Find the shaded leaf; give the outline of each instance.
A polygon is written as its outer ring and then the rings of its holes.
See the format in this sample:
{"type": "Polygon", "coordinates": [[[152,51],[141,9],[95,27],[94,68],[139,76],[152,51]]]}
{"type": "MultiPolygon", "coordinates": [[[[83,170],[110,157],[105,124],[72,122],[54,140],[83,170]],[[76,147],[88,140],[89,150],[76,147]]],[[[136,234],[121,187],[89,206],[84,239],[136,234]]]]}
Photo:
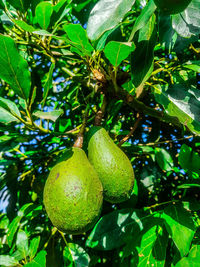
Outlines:
{"type": "Polygon", "coordinates": [[[173,165],[173,160],[171,156],[165,149],[161,148],[155,148],[155,150],[156,160],[160,168],[165,171],[172,171],[173,169],[174,163],[173,165]]]}
{"type": "Polygon", "coordinates": [[[24,12],[29,8],[31,1],[32,0],[7,0],[7,2],[8,2],[16,9],[22,11],[20,12],[24,12]]]}
{"type": "Polygon", "coordinates": [[[163,218],[165,220],[165,224],[168,232],[174,242],[180,253],[182,257],[186,255],[189,251],[191,243],[195,233],[195,226],[192,218],[190,212],[184,209],[181,205],[182,204],[177,204],[175,205],[170,205],[166,208],[164,209],[163,218]]]}
{"type": "Polygon", "coordinates": [[[95,226],[88,238],[86,245],[89,247],[94,248],[100,250],[111,250],[119,247],[123,245],[127,241],[130,236],[136,232],[140,232],[143,228],[142,219],[147,216],[142,212],[138,210],[128,209],[124,209],[122,210],[118,210],[103,216],[98,222],[95,226]]]}
{"type": "Polygon", "coordinates": [[[197,152],[193,152],[191,147],[190,147],[185,144],[184,143],[181,147],[181,149],[178,158],[179,163],[183,169],[191,175],[194,173],[198,173],[200,176],[200,157],[198,153],[197,152]]]}
{"type": "Polygon", "coordinates": [[[6,81],[17,94],[21,97],[25,99],[28,99],[31,87],[31,78],[27,63],[19,53],[12,38],[6,36],[0,35],[0,68],[1,70],[0,74],[0,78],[6,81]]]}
{"type": "Polygon", "coordinates": [[[88,37],[92,40],[97,40],[104,32],[113,28],[122,20],[125,15],[131,8],[135,2],[135,0],[110,0],[109,2],[106,0],[100,0],[94,7],[91,12],[89,17],[87,29],[88,37]]]}
{"type": "Polygon", "coordinates": [[[43,29],[47,30],[50,23],[51,16],[53,12],[53,6],[48,2],[42,2],[37,5],[35,13],[35,19],[42,29],[43,29]]]}
{"type": "Polygon", "coordinates": [[[135,47],[133,43],[126,43],[111,41],[106,46],[104,50],[105,56],[107,57],[111,64],[115,66],[116,67],[120,65],[122,61],[128,57],[133,50],[134,52],[135,47]]]}
{"type": "Polygon", "coordinates": [[[137,87],[138,87],[146,81],[150,76],[153,70],[154,54],[154,48],[156,41],[156,31],[155,24],[156,18],[154,14],[148,22],[146,26],[139,31],[139,36],[138,41],[136,44],[136,48],[134,52],[132,52],[131,57],[131,67],[132,81],[136,88],[137,87]]]}
{"type": "Polygon", "coordinates": [[[53,73],[55,67],[55,63],[52,63],[50,67],[50,69],[48,73],[47,78],[44,85],[43,97],[42,104],[44,106],[46,99],[48,95],[49,91],[52,87],[53,73]]]}

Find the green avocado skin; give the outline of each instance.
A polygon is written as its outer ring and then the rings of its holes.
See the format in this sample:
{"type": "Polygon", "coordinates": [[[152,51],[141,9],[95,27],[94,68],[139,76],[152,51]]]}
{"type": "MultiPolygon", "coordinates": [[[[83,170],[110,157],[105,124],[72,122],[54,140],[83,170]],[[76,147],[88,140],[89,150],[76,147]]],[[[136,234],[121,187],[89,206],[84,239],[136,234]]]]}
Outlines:
{"type": "Polygon", "coordinates": [[[53,167],[48,177],[44,188],[43,199],[45,208],[50,219],[53,225],[63,232],[70,234],[80,234],[85,232],[94,226],[100,214],[103,200],[103,188],[96,172],[89,162],[85,153],[81,148],[74,148],[66,153],[62,160],[53,167]]]}
{"type": "Polygon", "coordinates": [[[124,153],[113,141],[103,127],[95,126],[90,129],[88,136],[89,139],[88,144],[88,158],[91,163],[94,167],[102,183],[104,191],[104,199],[111,203],[119,203],[125,201],[130,198],[134,183],[134,172],[131,164],[128,158],[124,153]]]}
{"type": "Polygon", "coordinates": [[[191,0],[154,0],[155,3],[161,11],[167,15],[173,14],[177,14],[180,13],[186,9],[189,4],[190,4],[191,0]]]}

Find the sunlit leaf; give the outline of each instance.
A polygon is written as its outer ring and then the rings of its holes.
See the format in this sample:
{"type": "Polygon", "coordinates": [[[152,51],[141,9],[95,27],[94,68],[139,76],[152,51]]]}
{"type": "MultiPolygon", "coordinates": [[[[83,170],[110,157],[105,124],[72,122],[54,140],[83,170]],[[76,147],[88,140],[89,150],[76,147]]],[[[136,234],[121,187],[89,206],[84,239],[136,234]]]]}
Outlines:
{"type": "Polygon", "coordinates": [[[110,0],[109,2],[105,0],[100,0],[91,11],[88,22],[87,31],[88,35],[91,40],[95,40],[99,38],[104,32],[113,28],[122,20],[125,15],[131,8],[135,2],[135,0],[110,0]]]}
{"type": "Polygon", "coordinates": [[[27,63],[19,53],[12,38],[6,36],[0,35],[0,70],[1,68],[0,74],[0,78],[6,81],[17,94],[21,97],[25,99],[28,99],[30,91],[31,81],[30,73],[28,69],[28,65],[27,63]]]}
{"type": "Polygon", "coordinates": [[[184,209],[181,205],[175,204],[177,205],[170,205],[166,208],[164,209],[163,218],[165,220],[165,224],[168,232],[174,242],[180,253],[182,257],[186,255],[189,251],[191,243],[195,233],[195,226],[192,218],[190,213],[184,209]]]}
{"type": "Polygon", "coordinates": [[[35,13],[35,18],[37,22],[40,26],[43,29],[47,30],[49,26],[52,13],[53,13],[53,7],[51,3],[47,2],[42,2],[37,5],[35,13]]]}
{"type": "Polygon", "coordinates": [[[111,64],[115,66],[116,67],[125,59],[129,56],[132,51],[134,51],[135,47],[133,43],[126,43],[110,41],[106,46],[104,50],[105,56],[107,57],[111,64]]]}

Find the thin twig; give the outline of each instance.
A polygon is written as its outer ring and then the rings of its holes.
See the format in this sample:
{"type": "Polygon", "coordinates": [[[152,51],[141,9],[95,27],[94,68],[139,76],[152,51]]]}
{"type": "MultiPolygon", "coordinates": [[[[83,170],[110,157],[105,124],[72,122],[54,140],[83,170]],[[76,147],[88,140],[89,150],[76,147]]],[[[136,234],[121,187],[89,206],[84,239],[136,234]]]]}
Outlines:
{"type": "Polygon", "coordinates": [[[121,145],[125,143],[133,134],[137,128],[139,124],[142,119],[142,116],[138,113],[136,122],[135,123],[133,127],[127,136],[124,137],[118,144],[119,147],[121,147],[121,145]]]}

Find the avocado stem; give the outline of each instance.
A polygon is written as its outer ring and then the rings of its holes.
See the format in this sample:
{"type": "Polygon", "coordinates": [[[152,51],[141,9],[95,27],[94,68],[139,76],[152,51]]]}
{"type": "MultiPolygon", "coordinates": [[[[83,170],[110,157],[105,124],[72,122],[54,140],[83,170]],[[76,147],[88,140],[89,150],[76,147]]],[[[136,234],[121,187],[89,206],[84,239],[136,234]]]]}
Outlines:
{"type": "Polygon", "coordinates": [[[75,147],[82,148],[83,144],[84,134],[87,122],[89,109],[90,107],[88,103],[87,105],[83,116],[83,120],[82,125],[80,129],[79,133],[73,147],[75,147]]]}

